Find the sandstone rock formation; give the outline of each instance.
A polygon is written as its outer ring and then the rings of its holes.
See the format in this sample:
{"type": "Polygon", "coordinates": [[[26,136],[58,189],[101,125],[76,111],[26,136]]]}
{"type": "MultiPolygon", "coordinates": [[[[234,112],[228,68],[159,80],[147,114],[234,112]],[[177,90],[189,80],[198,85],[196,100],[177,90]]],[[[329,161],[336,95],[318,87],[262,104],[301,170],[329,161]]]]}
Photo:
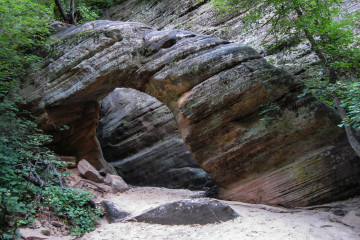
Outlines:
{"type": "Polygon", "coordinates": [[[118,209],[113,202],[107,201],[105,200],[101,202],[101,205],[104,210],[104,213],[106,218],[109,223],[113,223],[120,222],[125,218],[131,214],[129,213],[118,209]]]}
{"type": "Polygon", "coordinates": [[[84,159],[83,159],[79,161],[77,165],[77,170],[78,168],[79,173],[87,179],[94,182],[101,183],[104,181],[104,177],[102,177],[99,173],[89,162],[84,159]]]}
{"type": "Polygon", "coordinates": [[[196,161],[221,186],[220,197],[224,199],[300,206],[330,201],[360,193],[360,161],[353,153],[342,128],[336,127],[340,120],[333,109],[309,96],[300,96],[303,87],[289,74],[268,64],[255,50],[247,46],[208,36],[180,30],[156,31],[145,24],[129,22],[95,21],[57,33],[58,41],[52,45],[52,51],[43,69],[27,79],[22,88],[22,96],[29,102],[29,107],[38,117],[39,124],[46,130],[56,135],[55,144],[59,155],[75,155],[79,159],[85,158],[98,169],[108,173],[113,170],[104,160],[95,135],[99,108],[97,102],[117,87],[133,88],[146,93],[165,103],[174,114],[184,141],[196,161]],[[59,124],[67,124],[70,130],[58,132],[59,124]]]}
{"type": "MultiPolygon", "coordinates": [[[[159,30],[164,30],[181,29],[214,36],[231,41],[249,45],[257,50],[265,57],[272,60],[273,63],[295,74],[301,74],[303,68],[313,62],[316,57],[308,52],[308,45],[305,41],[299,44],[295,44],[290,41],[288,43],[291,48],[291,52],[285,52],[281,45],[274,44],[275,40],[274,36],[268,33],[269,27],[266,25],[255,26],[251,31],[245,30],[241,20],[246,14],[246,11],[235,13],[219,15],[207,1],[191,0],[150,0],[146,1],[140,0],[125,0],[107,10],[101,18],[105,19],[119,21],[132,21],[145,23],[159,30]],[[266,47],[262,42],[265,37],[267,42],[266,47]]],[[[347,12],[351,13],[360,11],[360,2],[356,0],[343,0],[340,6],[347,12]]],[[[282,40],[288,40],[285,36],[282,40]]]]}
{"type": "Polygon", "coordinates": [[[173,115],[169,109],[162,103],[154,98],[133,89],[123,88],[118,88],[101,101],[100,120],[98,130],[98,138],[102,148],[105,159],[113,165],[123,176],[127,183],[135,185],[146,186],[158,186],[172,188],[182,188],[201,189],[205,186],[210,187],[211,180],[195,161],[183,142],[173,115]]]}
{"type": "Polygon", "coordinates": [[[189,225],[198,224],[203,225],[211,223],[218,223],[228,221],[236,218],[240,216],[232,208],[225,204],[219,201],[203,198],[204,199],[185,200],[164,204],[157,207],[149,210],[132,219],[136,221],[156,224],[171,225],[189,225]]]}
{"type": "Polygon", "coordinates": [[[128,184],[124,181],[122,177],[118,175],[114,175],[107,173],[105,179],[104,178],[104,183],[111,186],[111,188],[112,192],[116,193],[120,192],[124,192],[128,190],[129,188],[128,184]]]}

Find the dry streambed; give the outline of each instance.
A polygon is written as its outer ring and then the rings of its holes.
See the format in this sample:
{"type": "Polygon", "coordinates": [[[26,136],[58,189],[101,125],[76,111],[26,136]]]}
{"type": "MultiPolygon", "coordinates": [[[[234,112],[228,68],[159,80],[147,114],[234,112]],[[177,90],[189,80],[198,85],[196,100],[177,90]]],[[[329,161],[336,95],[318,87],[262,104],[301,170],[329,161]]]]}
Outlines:
{"type": "MultiPolygon", "coordinates": [[[[325,205],[294,209],[290,209],[257,204],[252,204],[237,202],[221,201],[227,204],[241,216],[229,221],[212,224],[200,225],[165,225],[128,221],[109,224],[104,217],[95,231],[89,233],[83,236],[81,240],[131,240],[138,239],[161,240],[182,239],[190,240],[194,239],[209,240],[213,239],[226,240],[238,239],[253,240],[289,240],[313,240],[360,240],[360,197],[348,200],[325,205]]],[[[104,200],[112,202],[120,210],[131,213],[126,219],[130,219],[148,210],[164,204],[186,199],[196,199],[203,196],[203,192],[180,189],[171,189],[152,187],[133,187],[122,193],[112,193],[100,192],[92,184],[82,186],[93,191],[97,198],[93,200],[99,204],[104,200]]],[[[37,220],[38,226],[34,229],[22,229],[22,233],[32,239],[70,240],[75,238],[65,234],[61,229],[51,226],[51,221],[46,221],[47,225],[37,220]],[[45,236],[41,231],[50,231],[50,236],[45,236]]],[[[70,185],[75,185],[83,180],[75,170],[70,185]]]]}
{"type": "MultiPolygon", "coordinates": [[[[225,222],[215,224],[199,225],[165,225],[134,222],[124,222],[108,224],[104,218],[100,226],[94,231],[82,237],[83,240],[104,240],[121,239],[125,240],[142,239],[168,239],[219,239],[223,240],[230,239],[302,239],[306,240],[317,239],[333,240],[349,239],[353,240],[360,239],[360,198],[356,198],[344,202],[340,202],[332,204],[300,209],[289,209],[235,202],[226,202],[241,216],[235,219],[225,222]]],[[[134,187],[123,193],[98,195],[96,201],[99,202],[105,199],[112,202],[120,209],[131,213],[131,216],[135,216],[151,208],[167,203],[184,199],[188,199],[197,198],[201,193],[187,190],[174,190],[162,188],[148,187],[134,187]]]]}

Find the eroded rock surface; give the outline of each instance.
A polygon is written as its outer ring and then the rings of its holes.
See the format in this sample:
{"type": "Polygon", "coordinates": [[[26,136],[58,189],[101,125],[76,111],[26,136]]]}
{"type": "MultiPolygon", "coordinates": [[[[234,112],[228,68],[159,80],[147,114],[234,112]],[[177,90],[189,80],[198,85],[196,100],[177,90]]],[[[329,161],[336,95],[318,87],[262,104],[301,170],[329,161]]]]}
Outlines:
{"type": "Polygon", "coordinates": [[[119,192],[124,192],[128,190],[129,188],[128,184],[124,181],[122,177],[117,175],[106,174],[106,176],[104,180],[104,183],[110,185],[111,187],[112,192],[118,193],[119,192]]]}
{"type": "Polygon", "coordinates": [[[125,218],[130,215],[130,213],[118,209],[113,202],[107,201],[105,200],[101,202],[102,209],[103,207],[105,214],[105,216],[106,218],[109,223],[113,223],[120,222],[125,218]]]}
{"type": "Polygon", "coordinates": [[[84,159],[83,159],[79,161],[77,165],[77,170],[78,168],[79,173],[87,179],[91,181],[100,183],[103,182],[104,178],[100,174],[89,162],[84,159]]]}
{"type": "Polygon", "coordinates": [[[96,101],[101,99],[117,87],[133,88],[151,95],[167,105],[174,114],[184,141],[196,161],[220,186],[220,197],[225,199],[299,206],[331,201],[360,193],[360,161],[353,152],[342,129],[338,127],[339,118],[333,109],[309,96],[300,96],[303,87],[288,73],[275,68],[268,63],[252,48],[220,39],[187,31],[177,30],[157,31],[144,24],[129,22],[95,21],[57,33],[58,41],[51,46],[53,50],[43,69],[27,79],[22,89],[22,95],[29,103],[29,107],[38,117],[38,121],[43,128],[52,133],[57,133],[59,124],[68,124],[69,130],[57,134],[55,143],[60,154],[71,155],[86,159],[94,166],[104,172],[110,172],[111,168],[103,159],[101,150],[95,136],[99,108],[96,101]]]}
{"type": "MultiPolygon", "coordinates": [[[[146,1],[140,0],[125,0],[107,10],[102,17],[104,19],[120,21],[133,21],[145,23],[159,30],[164,30],[181,29],[214,36],[231,41],[249,45],[253,47],[268,59],[278,66],[290,71],[295,74],[301,74],[306,66],[317,60],[315,55],[309,53],[308,48],[309,44],[305,41],[297,43],[285,36],[281,40],[286,42],[291,51],[284,51],[284,45],[280,44],[275,44],[275,35],[268,33],[269,27],[265,24],[260,25],[253,28],[249,31],[245,29],[242,23],[242,18],[247,15],[245,11],[234,12],[230,14],[223,14],[219,16],[212,6],[206,1],[192,0],[150,0],[146,1]],[[267,41],[266,45],[262,43],[264,39],[267,41]]],[[[339,5],[344,11],[349,13],[360,12],[360,2],[356,0],[343,0],[339,5]]],[[[360,29],[357,30],[360,34],[360,29]]]]}
{"type": "Polygon", "coordinates": [[[203,199],[185,200],[169,203],[160,206],[149,210],[133,218],[136,221],[156,224],[171,225],[189,225],[198,224],[202,225],[212,223],[218,223],[228,221],[236,218],[240,216],[232,208],[225,204],[217,200],[213,200],[204,198],[203,199]]]}
{"type": "Polygon", "coordinates": [[[169,109],[162,103],[154,98],[133,89],[122,88],[118,88],[101,101],[100,120],[98,130],[98,136],[103,152],[105,159],[113,165],[125,179],[130,184],[144,186],[158,186],[172,188],[182,188],[201,189],[205,187],[211,187],[211,180],[195,161],[183,142],[173,115],[169,109]]]}

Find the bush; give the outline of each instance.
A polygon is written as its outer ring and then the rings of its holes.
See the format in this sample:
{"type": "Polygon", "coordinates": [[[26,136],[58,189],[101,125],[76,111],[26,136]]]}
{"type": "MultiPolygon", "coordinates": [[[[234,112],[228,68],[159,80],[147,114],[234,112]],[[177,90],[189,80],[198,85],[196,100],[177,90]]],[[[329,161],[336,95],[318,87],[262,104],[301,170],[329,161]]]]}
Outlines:
{"type": "Polygon", "coordinates": [[[23,100],[16,94],[18,81],[28,74],[25,69],[31,65],[31,71],[36,70],[35,66],[42,63],[42,59],[34,53],[43,46],[49,33],[48,21],[51,21],[53,17],[50,10],[53,6],[51,2],[43,0],[1,0],[0,6],[0,134],[0,239],[13,239],[18,237],[18,227],[31,222],[34,218],[36,211],[44,206],[51,208],[57,214],[62,215],[69,225],[72,233],[78,235],[94,229],[95,220],[99,215],[99,210],[91,208],[87,205],[91,197],[88,193],[69,188],[63,188],[64,164],[56,159],[51,151],[43,146],[51,141],[51,136],[44,134],[37,126],[29,112],[23,110],[18,107],[24,104],[23,100]]]}
{"type": "Polygon", "coordinates": [[[0,239],[12,239],[18,236],[18,227],[30,223],[34,218],[36,211],[42,207],[46,206],[52,209],[54,213],[64,218],[69,225],[71,234],[80,235],[95,228],[95,222],[101,212],[97,209],[90,206],[91,195],[81,190],[63,187],[64,163],[58,160],[54,157],[52,152],[43,145],[51,141],[51,137],[42,133],[36,126],[28,112],[20,110],[18,105],[23,103],[21,99],[14,91],[15,88],[12,82],[7,82],[1,81],[0,86],[0,194],[0,239]]]}
{"type": "Polygon", "coordinates": [[[96,209],[91,200],[92,197],[90,193],[78,189],[66,188],[64,189],[60,187],[56,186],[52,186],[45,189],[43,193],[44,199],[44,204],[48,206],[57,213],[61,217],[70,225],[70,233],[73,235],[81,235],[87,232],[94,230],[96,221],[102,213],[100,209],[96,209]]]}

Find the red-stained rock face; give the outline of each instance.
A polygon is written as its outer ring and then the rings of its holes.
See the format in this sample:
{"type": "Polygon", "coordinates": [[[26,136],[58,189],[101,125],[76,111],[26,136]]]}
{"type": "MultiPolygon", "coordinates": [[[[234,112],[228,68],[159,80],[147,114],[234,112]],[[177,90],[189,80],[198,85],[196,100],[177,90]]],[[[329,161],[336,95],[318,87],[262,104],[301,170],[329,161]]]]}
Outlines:
{"type": "Polygon", "coordinates": [[[220,186],[220,197],[225,199],[295,206],[301,206],[334,200],[356,194],[360,188],[360,161],[352,152],[342,129],[337,127],[339,119],[332,109],[309,96],[299,97],[302,86],[289,74],[271,66],[253,48],[181,30],[156,31],[145,25],[137,23],[102,21],[95,21],[57,34],[59,41],[53,45],[53,50],[48,60],[48,65],[26,81],[21,92],[45,129],[53,133],[57,132],[57,125],[66,124],[71,128],[65,132],[58,132],[55,143],[56,149],[64,155],[75,155],[80,159],[85,158],[98,169],[107,172],[113,171],[104,160],[95,136],[95,131],[98,120],[98,106],[96,102],[117,87],[127,87],[137,89],[155,97],[166,104],[175,115],[182,137],[197,162],[220,186]]]}

